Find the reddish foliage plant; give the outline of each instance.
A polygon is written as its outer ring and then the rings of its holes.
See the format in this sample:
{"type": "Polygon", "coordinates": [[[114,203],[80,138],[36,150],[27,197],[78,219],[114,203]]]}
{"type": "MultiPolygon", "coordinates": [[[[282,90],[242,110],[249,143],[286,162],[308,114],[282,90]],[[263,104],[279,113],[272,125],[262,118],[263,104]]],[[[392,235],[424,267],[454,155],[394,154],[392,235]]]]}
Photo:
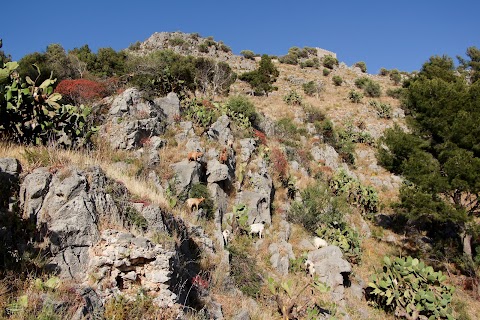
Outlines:
{"type": "Polygon", "coordinates": [[[273,168],[275,172],[281,180],[285,179],[287,175],[287,169],[288,163],[286,158],[283,152],[278,148],[273,148],[271,152],[271,159],[273,167],[273,168]]]}
{"type": "Polygon", "coordinates": [[[95,81],[84,79],[67,80],[62,80],[57,86],[55,91],[61,94],[65,100],[71,103],[78,104],[86,103],[90,103],[97,99],[102,98],[106,96],[107,92],[105,85],[101,83],[95,81]]]}
{"type": "Polygon", "coordinates": [[[264,145],[267,145],[267,139],[265,133],[262,132],[256,129],[254,129],[254,134],[255,138],[257,138],[260,143],[264,145]]]}

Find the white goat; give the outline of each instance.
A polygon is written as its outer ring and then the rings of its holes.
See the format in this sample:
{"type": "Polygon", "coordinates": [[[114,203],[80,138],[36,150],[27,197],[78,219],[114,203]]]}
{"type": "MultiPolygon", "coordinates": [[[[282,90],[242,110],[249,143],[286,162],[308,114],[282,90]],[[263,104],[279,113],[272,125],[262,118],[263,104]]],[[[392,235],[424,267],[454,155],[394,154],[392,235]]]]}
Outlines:
{"type": "Polygon", "coordinates": [[[258,234],[260,239],[261,237],[262,239],[262,235],[264,231],[264,226],[265,222],[260,222],[262,223],[255,223],[250,225],[250,235],[258,234]]]}
{"type": "Polygon", "coordinates": [[[307,272],[308,272],[309,275],[313,277],[315,273],[315,269],[314,264],[311,260],[307,259],[304,264],[307,272]]]}
{"type": "Polygon", "coordinates": [[[328,243],[323,239],[318,237],[314,237],[313,242],[314,245],[316,249],[317,249],[328,246],[328,243]]]}
{"type": "Polygon", "coordinates": [[[227,245],[230,239],[231,233],[228,229],[226,229],[221,233],[223,234],[224,244],[227,245]]]}

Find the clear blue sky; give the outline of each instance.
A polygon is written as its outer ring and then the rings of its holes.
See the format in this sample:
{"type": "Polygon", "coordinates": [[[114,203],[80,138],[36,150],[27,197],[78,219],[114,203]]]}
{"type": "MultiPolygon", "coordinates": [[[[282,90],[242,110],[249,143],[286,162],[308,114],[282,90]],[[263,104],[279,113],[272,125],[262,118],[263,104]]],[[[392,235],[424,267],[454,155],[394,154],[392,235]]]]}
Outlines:
{"type": "Polygon", "coordinates": [[[1,4],[0,36],[3,40],[3,50],[17,60],[29,53],[45,51],[48,44],[59,43],[67,50],[87,44],[94,51],[102,47],[111,47],[117,50],[125,49],[132,43],[145,40],[155,32],[169,31],[196,32],[205,37],[212,36],[218,41],[222,39],[237,55],[241,50],[248,49],[260,54],[285,55],[291,46],[320,47],[337,53],[338,60],[349,65],[362,60],[366,62],[369,73],[377,73],[382,66],[388,69],[397,68],[403,71],[418,70],[431,55],[465,56],[466,49],[471,46],[480,47],[480,0],[434,1],[418,0],[390,1],[386,0],[344,1],[264,1],[260,0],[222,1],[157,1],[153,0],[119,1],[96,0],[68,1],[51,0],[42,2],[26,0],[20,2],[8,0],[1,4]]]}

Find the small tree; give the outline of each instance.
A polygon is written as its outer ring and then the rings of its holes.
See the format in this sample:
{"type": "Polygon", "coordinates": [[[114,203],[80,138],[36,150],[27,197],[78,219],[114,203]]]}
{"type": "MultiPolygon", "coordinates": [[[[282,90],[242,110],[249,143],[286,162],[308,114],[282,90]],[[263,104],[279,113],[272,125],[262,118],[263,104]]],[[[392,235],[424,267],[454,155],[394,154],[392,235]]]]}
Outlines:
{"type": "Polygon", "coordinates": [[[306,94],[309,96],[314,96],[314,95],[318,98],[319,95],[322,90],[323,87],[321,83],[315,83],[314,81],[310,81],[308,82],[303,84],[302,86],[305,93],[306,94]]]}
{"type": "Polygon", "coordinates": [[[368,72],[367,71],[367,67],[365,62],[361,61],[356,63],[355,62],[354,66],[360,68],[360,70],[364,73],[368,72]]]}
{"type": "Polygon", "coordinates": [[[329,69],[332,69],[339,64],[338,60],[334,57],[330,55],[326,55],[323,59],[323,66],[329,69]]]}
{"type": "Polygon", "coordinates": [[[332,80],[335,86],[341,86],[342,82],[343,84],[343,80],[340,76],[336,75],[332,77],[332,80]]]}
{"type": "Polygon", "coordinates": [[[254,60],[255,55],[253,51],[249,50],[243,50],[239,53],[244,56],[244,58],[252,60],[254,60]]]}
{"type": "Polygon", "coordinates": [[[240,80],[248,82],[256,94],[262,95],[264,94],[268,96],[268,93],[273,91],[277,89],[273,84],[279,76],[279,72],[277,68],[276,68],[268,55],[264,54],[261,58],[259,68],[253,71],[245,73],[240,76],[240,80]]]}
{"type": "Polygon", "coordinates": [[[349,93],[348,98],[354,103],[360,103],[362,98],[363,98],[363,94],[355,90],[351,90],[349,93]]]}

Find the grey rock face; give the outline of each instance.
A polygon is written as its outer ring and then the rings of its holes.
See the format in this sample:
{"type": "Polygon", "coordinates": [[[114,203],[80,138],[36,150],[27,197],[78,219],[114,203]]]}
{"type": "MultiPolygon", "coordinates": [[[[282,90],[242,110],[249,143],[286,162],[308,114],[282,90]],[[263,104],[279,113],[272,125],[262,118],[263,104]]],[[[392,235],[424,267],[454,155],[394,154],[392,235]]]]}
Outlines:
{"type": "Polygon", "coordinates": [[[285,241],[282,241],[278,243],[272,243],[268,248],[271,255],[270,260],[272,267],[276,270],[282,275],[287,275],[289,267],[289,259],[295,259],[295,256],[293,252],[291,244],[285,241]]]}
{"type": "Polygon", "coordinates": [[[257,192],[251,191],[243,191],[237,194],[236,204],[246,204],[248,211],[248,224],[257,223],[263,221],[270,225],[271,221],[270,208],[270,203],[268,198],[264,195],[257,192]]]}
{"type": "Polygon", "coordinates": [[[36,169],[31,173],[25,177],[20,189],[20,203],[23,203],[23,212],[22,217],[25,219],[29,219],[36,224],[36,218],[43,204],[44,197],[45,197],[48,191],[52,176],[48,169],[42,167],[36,169]]]}
{"type": "Polygon", "coordinates": [[[343,255],[340,249],[335,246],[328,246],[308,253],[308,259],[314,263],[315,272],[319,277],[320,281],[327,284],[331,289],[331,296],[333,300],[338,302],[344,299],[344,277],[348,277],[352,270],[351,266],[347,261],[343,259],[343,255]]]}
{"type": "Polygon", "coordinates": [[[207,182],[211,183],[224,181],[225,180],[230,177],[229,176],[229,170],[227,165],[223,164],[222,164],[216,159],[214,159],[207,162],[207,182]]]}
{"type": "Polygon", "coordinates": [[[165,120],[166,116],[161,109],[154,104],[143,100],[139,91],[134,88],[130,88],[114,99],[111,106],[109,114],[104,125],[101,126],[100,133],[110,144],[114,148],[130,150],[142,146],[144,141],[151,137],[160,135],[164,133],[166,125],[165,120]]]}
{"type": "Polygon", "coordinates": [[[241,150],[240,157],[240,162],[245,163],[249,161],[252,154],[256,148],[256,143],[254,139],[250,138],[240,139],[241,150]]]}
{"type": "Polygon", "coordinates": [[[163,112],[166,115],[168,123],[173,123],[174,121],[174,117],[180,115],[180,102],[178,97],[175,93],[171,92],[165,97],[155,98],[154,102],[163,112]]]}
{"type": "Polygon", "coordinates": [[[230,125],[230,121],[228,117],[229,116],[224,115],[220,117],[219,117],[216,122],[212,124],[208,131],[206,133],[207,135],[210,139],[218,141],[221,145],[226,145],[229,140],[233,140],[233,136],[231,132],[230,125]]]}
{"type": "Polygon", "coordinates": [[[172,273],[170,269],[171,262],[174,252],[166,250],[159,245],[155,245],[145,238],[135,236],[131,233],[108,229],[101,233],[101,241],[92,249],[93,255],[88,266],[88,272],[94,280],[94,287],[104,299],[111,296],[113,292],[121,292],[128,296],[130,291],[135,292],[134,290],[130,290],[140,285],[143,289],[148,291],[154,298],[154,303],[161,307],[171,307],[175,303],[176,295],[168,288],[172,273]]]}
{"type": "Polygon", "coordinates": [[[13,158],[0,158],[0,208],[5,207],[11,210],[15,199],[12,198],[13,194],[18,190],[19,179],[19,175],[21,171],[21,167],[19,161],[13,158]]]}
{"type": "Polygon", "coordinates": [[[192,184],[197,183],[201,181],[202,171],[202,167],[200,163],[193,161],[184,160],[182,161],[171,165],[175,173],[175,188],[177,195],[188,191],[192,184]]]}

